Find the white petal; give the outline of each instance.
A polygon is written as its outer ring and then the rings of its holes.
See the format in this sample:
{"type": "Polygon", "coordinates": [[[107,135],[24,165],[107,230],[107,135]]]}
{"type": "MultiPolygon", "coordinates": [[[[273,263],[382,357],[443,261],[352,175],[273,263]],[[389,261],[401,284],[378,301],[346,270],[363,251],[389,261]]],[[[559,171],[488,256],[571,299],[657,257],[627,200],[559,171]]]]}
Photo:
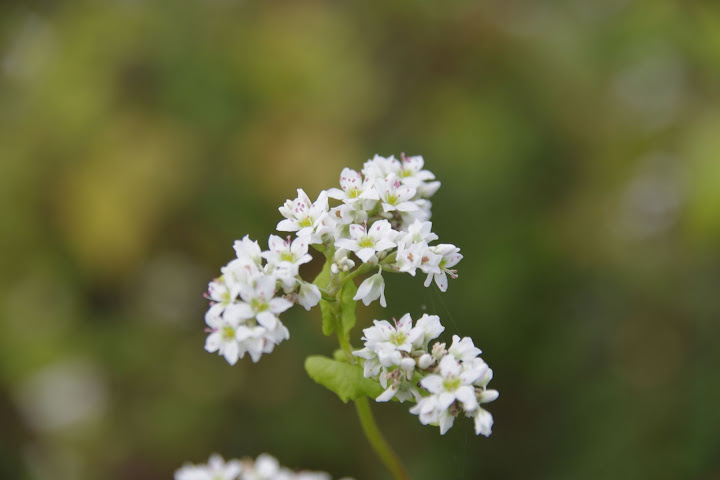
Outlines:
{"type": "Polygon", "coordinates": [[[205,350],[212,353],[218,351],[218,350],[222,344],[222,340],[220,332],[213,332],[207,337],[205,344],[205,350]]]}
{"type": "Polygon", "coordinates": [[[392,399],[395,395],[397,388],[395,385],[392,385],[384,391],[381,395],[376,398],[376,402],[386,402],[392,399]]]}
{"type": "Polygon", "coordinates": [[[328,190],[327,191],[328,197],[333,199],[340,200],[344,200],[348,197],[347,196],[344,191],[337,188],[332,188],[328,190]]]}
{"type": "Polygon", "coordinates": [[[239,347],[237,342],[233,341],[232,342],[226,343],[223,348],[223,355],[230,365],[234,365],[237,362],[239,354],[239,347]]]}
{"type": "Polygon", "coordinates": [[[299,227],[296,220],[291,219],[285,219],[277,223],[276,230],[284,232],[295,232],[299,230],[299,227]]]}
{"type": "Polygon", "coordinates": [[[275,328],[277,324],[278,320],[276,316],[269,312],[262,312],[257,314],[256,318],[259,324],[268,329],[271,330],[275,328]]]}
{"type": "Polygon", "coordinates": [[[443,391],[443,378],[439,375],[432,374],[425,377],[420,381],[421,386],[427,390],[432,393],[439,393],[443,391]]]}
{"type": "Polygon", "coordinates": [[[362,261],[367,263],[375,254],[375,249],[371,248],[363,248],[356,252],[356,254],[362,261]]]}
{"type": "Polygon", "coordinates": [[[463,408],[467,411],[473,411],[478,407],[478,403],[474,388],[470,386],[462,386],[456,390],[455,395],[458,400],[463,404],[463,408]]]}
{"type": "Polygon", "coordinates": [[[452,426],[454,422],[455,417],[448,412],[446,411],[441,413],[439,421],[441,435],[444,435],[452,426]]]}
{"type": "Polygon", "coordinates": [[[231,305],[226,308],[224,315],[224,319],[229,323],[237,325],[238,323],[249,319],[254,317],[255,315],[252,309],[249,304],[243,302],[239,302],[231,305]]]}
{"type": "Polygon", "coordinates": [[[277,297],[279,298],[273,298],[269,303],[269,307],[271,312],[276,314],[281,313],[289,309],[293,304],[289,301],[283,298],[277,297]]]}
{"type": "Polygon", "coordinates": [[[335,240],[335,248],[341,248],[352,251],[357,251],[359,248],[357,241],[350,239],[344,238],[335,240]]]}

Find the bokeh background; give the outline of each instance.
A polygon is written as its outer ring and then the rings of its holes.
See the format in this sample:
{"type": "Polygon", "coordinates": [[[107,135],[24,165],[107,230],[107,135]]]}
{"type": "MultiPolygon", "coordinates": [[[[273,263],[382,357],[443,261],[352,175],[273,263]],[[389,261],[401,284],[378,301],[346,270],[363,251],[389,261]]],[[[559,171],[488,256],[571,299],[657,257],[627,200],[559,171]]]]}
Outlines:
{"type": "Polygon", "coordinates": [[[375,415],[416,479],[534,478],[539,479],[720,479],[720,65],[720,6],[717,2],[623,0],[388,2],[127,1],[0,2],[0,478],[25,480],[166,479],[185,461],[204,462],[212,451],[234,458],[269,451],[289,466],[321,469],[360,480],[389,478],[361,435],[353,410],[307,377],[301,364],[307,354],[331,354],[335,341],[320,335],[319,312],[294,309],[283,317],[292,337],[255,365],[246,360],[233,367],[203,350],[206,284],[233,255],[232,240],[248,234],[264,243],[281,217],[275,208],[302,186],[313,197],[335,184],[344,165],[358,169],[372,154],[421,154],[444,185],[434,198],[434,228],[443,240],[463,247],[460,275],[444,296],[408,276],[388,279],[388,310],[362,309],[361,321],[427,312],[440,314],[450,334],[472,335],[492,367],[501,398],[490,407],[496,421],[492,438],[476,438],[470,421],[461,421],[444,437],[408,413],[406,404],[377,405],[375,415]]]}

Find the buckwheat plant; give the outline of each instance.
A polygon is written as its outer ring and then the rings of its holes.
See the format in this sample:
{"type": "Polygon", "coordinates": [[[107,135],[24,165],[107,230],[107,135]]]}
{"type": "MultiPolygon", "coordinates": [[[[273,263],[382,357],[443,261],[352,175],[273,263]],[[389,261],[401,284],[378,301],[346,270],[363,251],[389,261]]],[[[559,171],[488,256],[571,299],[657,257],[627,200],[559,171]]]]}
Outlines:
{"type": "MultiPolygon", "coordinates": [[[[211,303],[205,318],[208,334],[205,349],[223,356],[232,365],[247,354],[254,363],[290,336],[279,316],[296,303],[309,310],[319,305],[324,335],[336,335],[340,347],[333,357],[311,356],[305,360],[305,369],[312,379],[335,393],[344,402],[353,401],[366,438],[395,479],[408,479],[407,471],[380,432],[371,413],[368,397],[378,402],[397,401],[415,404],[408,410],[423,424],[439,426],[440,434],[445,434],[458,416],[472,417],[476,434],[490,436],[494,417],[482,406],[498,398],[498,391],[486,388],[493,375],[471,338],[453,336],[451,345],[435,341],[445,330],[438,316],[424,314],[414,322],[408,312],[391,321],[377,320],[362,333],[363,348],[357,349],[350,345],[358,301],[367,306],[376,301],[386,308],[384,273],[425,274],[424,287],[431,287],[433,282],[442,293],[458,275],[454,268],[463,257],[453,244],[435,243],[439,237],[432,231],[430,199],[441,185],[425,167],[422,156],[376,157],[366,162],[360,172],[345,167],[340,174],[340,187],[322,191],[314,202],[299,188],[295,199],[288,200],[278,209],[284,218],[276,226],[283,236],[269,235],[267,251],[246,236],[234,244],[236,257],[221,269],[221,275],[209,284],[207,296],[211,303]],[[300,266],[311,261],[310,248],[325,256],[324,268],[311,283],[300,276],[300,266]]],[[[249,461],[224,463],[215,456],[206,467],[185,467],[177,472],[176,480],[200,479],[299,478],[288,473],[251,473],[249,461]]],[[[253,463],[258,471],[271,457],[261,457],[253,463]]],[[[262,467],[264,472],[282,471],[275,462],[273,467],[262,467]]]]}

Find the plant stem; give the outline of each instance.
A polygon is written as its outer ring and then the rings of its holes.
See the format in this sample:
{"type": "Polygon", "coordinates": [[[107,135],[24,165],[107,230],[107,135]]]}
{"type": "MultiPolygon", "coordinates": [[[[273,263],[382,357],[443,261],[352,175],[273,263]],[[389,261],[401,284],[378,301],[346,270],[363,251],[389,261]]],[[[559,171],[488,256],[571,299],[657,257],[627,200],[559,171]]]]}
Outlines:
{"type": "Polygon", "coordinates": [[[392,473],[394,480],[410,480],[409,474],[399,458],[392,449],[380,431],[374,419],[367,397],[363,397],[354,401],[358,417],[365,435],[374,450],[387,468],[392,473]]]}

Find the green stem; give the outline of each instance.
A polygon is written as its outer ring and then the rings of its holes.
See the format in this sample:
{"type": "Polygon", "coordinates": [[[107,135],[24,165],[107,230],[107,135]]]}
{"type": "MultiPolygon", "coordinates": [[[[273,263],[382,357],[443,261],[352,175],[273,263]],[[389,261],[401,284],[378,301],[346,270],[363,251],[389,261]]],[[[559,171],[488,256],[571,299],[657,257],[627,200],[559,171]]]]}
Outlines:
{"type": "Polygon", "coordinates": [[[364,433],[369,442],[376,453],[393,476],[394,480],[410,480],[409,474],[399,458],[392,449],[380,431],[374,419],[367,397],[362,397],[354,401],[356,409],[356,411],[364,433]]]}
{"type": "Polygon", "coordinates": [[[356,276],[361,275],[366,273],[374,268],[374,266],[369,264],[363,264],[355,270],[353,271],[342,279],[343,284],[346,282],[351,280],[356,277],[356,276]]]}

